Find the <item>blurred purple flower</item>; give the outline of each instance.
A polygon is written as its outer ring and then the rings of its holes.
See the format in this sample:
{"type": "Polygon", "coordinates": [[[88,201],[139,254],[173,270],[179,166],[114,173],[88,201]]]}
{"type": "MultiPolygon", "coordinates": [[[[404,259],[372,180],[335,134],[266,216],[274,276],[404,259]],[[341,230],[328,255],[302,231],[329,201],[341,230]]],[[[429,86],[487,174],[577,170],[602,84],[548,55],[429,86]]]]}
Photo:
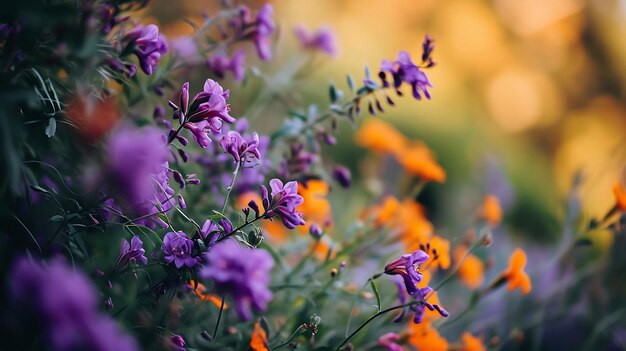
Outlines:
{"type": "Polygon", "coordinates": [[[411,85],[414,98],[421,99],[420,91],[426,98],[430,99],[430,95],[427,88],[432,86],[424,72],[412,62],[409,54],[405,51],[401,51],[398,55],[397,60],[392,63],[385,59],[381,64],[381,69],[380,76],[385,87],[390,86],[387,81],[385,72],[389,72],[393,78],[393,85],[397,90],[401,85],[404,82],[411,85]]]}
{"type": "Polygon", "coordinates": [[[419,266],[427,261],[429,257],[427,253],[421,250],[417,250],[411,254],[404,254],[399,258],[387,264],[385,267],[384,273],[390,275],[399,275],[403,278],[406,290],[411,296],[418,292],[417,284],[422,280],[422,275],[419,271],[419,266]]]}
{"type": "Polygon", "coordinates": [[[189,239],[185,233],[181,231],[176,232],[169,232],[165,235],[162,248],[165,255],[165,262],[169,264],[174,262],[176,268],[180,268],[184,266],[191,267],[195,266],[198,258],[192,257],[192,253],[194,245],[193,241],[189,239]]]}
{"type": "Polygon", "coordinates": [[[173,334],[168,340],[170,344],[170,348],[177,351],[186,351],[185,345],[186,343],[182,336],[175,334],[173,334]]]}
{"type": "Polygon", "coordinates": [[[262,158],[258,149],[259,141],[259,137],[257,133],[253,133],[245,139],[242,135],[235,131],[230,131],[222,137],[220,143],[225,152],[229,153],[234,158],[235,162],[240,162],[240,160],[245,159],[248,155],[257,159],[262,158]]]}
{"type": "Polygon", "coordinates": [[[271,194],[271,200],[268,194],[268,189],[264,186],[261,187],[262,191],[263,206],[265,210],[265,214],[266,218],[271,218],[277,215],[288,229],[292,229],[297,226],[305,224],[302,214],[296,211],[296,207],[304,202],[303,197],[298,194],[298,183],[295,181],[291,181],[284,185],[280,180],[275,178],[270,180],[271,194]]]}
{"type": "MultiPolygon", "coordinates": [[[[10,282],[12,300],[20,307],[20,318],[27,316],[38,319],[38,324],[45,328],[50,347],[58,351],[89,350],[118,351],[126,351],[139,350],[133,338],[123,332],[115,322],[106,315],[99,313],[97,307],[97,293],[87,278],[81,272],[73,270],[59,260],[54,260],[45,265],[34,262],[26,258],[22,258],[12,267],[10,282]]],[[[36,325],[29,322],[29,327],[36,325]]]]}
{"type": "Polygon", "coordinates": [[[337,51],[337,47],[334,34],[330,27],[321,27],[318,31],[313,33],[309,32],[302,26],[296,26],[294,29],[294,33],[302,46],[308,49],[322,51],[326,53],[331,57],[336,55],[337,51]]]}
{"type": "Polygon", "coordinates": [[[167,52],[168,49],[166,41],[159,35],[159,28],[155,25],[151,24],[145,27],[138,25],[132,30],[126,33],[125,40],[129,41],[129,45],[134,45],[134,52],[139,59],[141,68],[147,75],[151,75],[154,68],[158,65],[161,55],[167,52]]]}
{"type": "Polygon", "coordinates": [[[272,298],[272,294],[268,287],[270,282],[270,273],[274,263],[270,254],[262,249],[241,248],[236,241],[228,240],[223,243],[212,248],[206,255],[208,264],[200,270],[199,275],[204,279],[212,280],[218,293],[231,295],[235,303],[235,308],[240,318],[249,321],[252,317],[251,309],[258,311],[264,311],[272,298]]]}
{"type": "Polygon", "coordinates": [[[226,71],[230,71],[233,73],[235,81],[241,81],[244,79],[245,69],[245,52],[242,48],[233,53],[230,59],[223,53],[218,53],[209,58],[207,62],[209,69],[213,71],[219,78],[224,78],[226,71]]]}
{"type": "Polygon", "coordinates": [[[256,19],[256,29],[253,33],[253,39],[258,55],[261,59],[266,61],[272,59],[272,49],[271,36],[275,30],[275,26],[273,18],[273,8],[271,4],[265,4],[258,13],[256,19]]]}
{"type": "Polygon", "coordinates": [[[199,54],[198,45],[195,40],[193,36],[183,36],[170,40],[170,44],[172,51],[176,54],[178,58],[182,59],[185,63],[194,64],[198,64],[203,60],[199,54]]]}
{"type": "Polygon", "coordinates": [[[175,203],[173,198],[174,192],[169,186],[169,169],[167,159],[169,155],[169,151],[162,139],[162,133],[158,129],[151,127],[141,129],[131,128],[123,128],[118,130],[111,135],[107,143],[108,151],[106,166],[113,193],[121,207],[128,209],[135,215],[143,218],[135,223],[153,227],[153,220],[163,225],[162,221],[155,216],[146,216],[150,214],[169,210],[175,203]]]}
{"type": "Polygon", "coordinates": [[[389,332],[379,337],[377,341],[377,344],[385,349],[385,350],[390,351],[402,351],[405,349],[400,345],[396,343],[400,340],[400,335],[396,334],[398,333],[389,332]]]}
{"type": "Polygon", "coordinates": [[[349,188],[351,184],[351,174],[350,170],[346,167],[341,165],[338,165],[334,167],[332,174],[333,178],[344,188],[349,188]]]}
{"type": "Polygon", "coordinates": [[[426,35],[423,42],[422,47],[422,56],[421,58],[423,63],[426,63],[426,67],[431,67],[435,65],[435,63],[432,59],[432,53],[434,50],[434,42],[432,38],[428,35],[426,35]]]}
{"type": "Polygon", "coordinates": [[[122,239],[122,246],[120,255],[115,265],[114,270],[120,270],[126,267],[130,262],[134,263],[138,263],[138,261],[146,265],[148,261],[145,255],[145,250],[142,246],[143,244],[139,237],[140,236],[133,236],[130,243],[126,240],[122,239]]]}
{"type": "MultiPolygon", "coordinates": [[[[207,133],[220,134],[223,122],[231,124],[237,120],[229,115],[230,107],[226,102],[229,97],[229,90],[225,90],[216,82],[210,79],[206,79],[204,86],[203,91],[194,96],[189,104],[189,82],[184,83],[181,89],[178,105],[170,100],[169,104],[174,110],[174,116],[183,123],[185,128],[189,129],[192,133],[197,143],[205,149],[211,141],[207,133]]],[[[170,142],[174,139],[170,136],[170,142]]]]}

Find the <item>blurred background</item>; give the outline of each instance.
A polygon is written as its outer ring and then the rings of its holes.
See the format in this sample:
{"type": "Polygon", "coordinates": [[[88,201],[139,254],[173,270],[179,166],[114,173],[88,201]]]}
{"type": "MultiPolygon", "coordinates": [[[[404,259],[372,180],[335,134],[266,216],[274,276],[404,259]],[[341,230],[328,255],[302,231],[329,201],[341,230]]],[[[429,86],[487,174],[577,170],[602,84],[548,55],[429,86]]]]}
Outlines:
{"type": "MultiPolygon", "coordinates": [[[[327,104],[325,86],[331,82],[345,87],[345,74],[362,77],[362,69],[367,65],[376,71],[382,58],[395,59],[397,52],[404,50],[419,58],[421,40],[426,33],[435,38],[437,66],[428,73],[433,87],[431,101],[416,103],[410,99],[399,99],[396,107],[381,116],[409,136],[426,141],[448,173],[448,183],[429,187],[421,200],[435,208],[432,214],[454,211],[461,215],[475,208],[475,197],[490,192],[499,196],[506,210],[508,224],[517,231],[547,242],[558,236],[563,204],[575,174],[580,171],[583,181],[580,191],[583,213],[589,216],[602,216],[612,205],[611,185],[623,178],[626,153],[626,0],[553,0],[548,2],[539,0],[462,0],[444,1],[278,0],[273,2],[280,28],[274,62],[261,64],[264,70],[280,72],[299,51],[291,29],[297,24],[313,30],[327,24],[335,31],[340,50],[336,58],[316,57],[305,81],[289,80],[282,84],[297,84],[307,95],[300,98],[303,103],[327,104]],[[446,187],[447,192],[439,194],[438,187],[446,187]]],[[[194,29],[181,18],[193,20],[216,11],[216,3],[207,1],[172,2],[157,0],[146,15],[145,22],[158,22],[169,39],[192,33],[194,29]]],[[[336,157],[355,167],[362,151],[353,144],[351,127],[345,125],[338,146],[332,150],[336,157]]],[[[233,98],[248,99],[265,87],[246,82],[243,86],[230,82],[230,88],[239,92],[233,98]]],[[[262,119],[279,120],[271,111],[264,111],[262,119]]]]}

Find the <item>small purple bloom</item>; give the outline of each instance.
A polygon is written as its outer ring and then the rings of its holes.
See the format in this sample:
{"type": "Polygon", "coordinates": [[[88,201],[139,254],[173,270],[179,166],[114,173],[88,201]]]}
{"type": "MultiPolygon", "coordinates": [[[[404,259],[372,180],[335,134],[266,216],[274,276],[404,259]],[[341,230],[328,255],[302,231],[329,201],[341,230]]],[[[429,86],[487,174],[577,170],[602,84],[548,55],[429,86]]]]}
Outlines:
{"type": "Polygon", "coordinates": [[[396,334],[398,333],[389,332],[379,337],[377,341],[377,344],[385,349],[385,350],[390,351],[403,351],[404,349],[402,346],[397,343],[400,339],[400,335],[396,334]]]}
{"type": "Polygon", "coordinates": [[[44,328],[48,341],[47,345],[52,349],[60,351],[85,350],[122,351],[133,351],[139,349],[134,339],[122,331],[113,319],[98,311],[98,294],[86,276],[80,272],[69,267],[60,260],[54,260],[45,265],[22,257],[12,268],[10,277],[11,296],[13,301],[19,309],[19,318],[28,323],[28,328],[33,328],[38,325],[44,328]]]}
{"type": "Polygon", "coordinates": [[[351,184],[351,174],[350,170],[346,167],[345,166],[337,165],[333,170],[332,174],[334,179],[344,188],[349,188],[351,184]]]}
{"type": "Polygon", "coordinates": [[[303,26],[295,26],[294,32],[301,45],[308,49],[322,51],[326,53],[331,57],[336,55],[337,51],[337,47],[334,34],[330,27],[322,27],[317,32],[313,33],[308,32],[303,26]]]}
{"type": "Polygon", "coordinates": [[[404,254],[399,258],[389,263],[385,267],[385,273],[391,275],[399,275],[403,278],[407,292],[412,295],[418,292],[417,284],[422,280],[422,275],[419,271],[419,266],[427,261],[430,256],[422,250],[417,250],[411,254],[404,254]]]}
{"type": "Polygon", "coordinates": [[[427,308],[431,311],[437,311],[440,315],[444,317],[448,317],[449,313],[444,309],[440,306],[436,304],[431,304],[427,302],[427,299],[433,291],[433,289],[429,287],[424,287],[426,288],[417,289],[417,293],[413,296],[419,303],[411,306],[410,308],[415,312],[413,320],[414,323],[418,324],[422,322],[425,311],[425,308],[427,308]]]}
{"type": "Polygon", "coordinates": [[[218,294],[229,294],[235,302],[235,308],[239,317],[245,320],[250,320],[252,316],[251,308],[257,311],[264,311],[272,298],[272,294],[268,287],[270,282],[270,273],[274,263],[271,256],[266,250],[245,248],[240,247],[236,241],[228,240],[210,249],[206,256],[208,264],[200,270],[199,275],[204,279],[212,280],[218,294]]]}
{"type": "Polygon", "coordinates": [[[197,261],[196,257],[192,257],[192,253],[194,245],[193,241],[189,239],[185,233],[181,231],[176,232],[170,232],[165,235],[162,249],[165,255],[165,262],[169,264],[174,262],[176,268],[180,268],[183,266],[192,267],[196,265],[197,261]]]}
{"type": "Polygon", "coordinates": [[[271,35],[275,30],[275,26],[273,18],[273,8],[271,4],[265,4],[258,13],[256,19],[256,29],[253,35],[253,39],[259,58],[265,61],[272,59],[271,35]]]}
{"type": "Polygon", "coordinates": [[[211,243],[215,242],[217,240],[220,229],[216,222],[215,222],[211,220],[206,220],[202,227],[201,232],[200,230],[200,235],[204,241],[207,237],[208,237],[212,238],[210,239],[211,243]]]}
{"type": "Polygon", "coordinates": [[[151,24],[145,27],[139,25],[127,33],[125,39],[129,41],[129,45],[134,45],[134,52],[139,59],[141,68],[147,75],[151,75],[154,68],[158,65],[161,55],[167,52],[168,49],[166,41],[159,35],[159,28],[155,25],[151,24]]]}
{"type": "Polygon", "coordinates": [[[184,127],[191,131],[196,141],[201,147],[207,148],[211,141],[207,133],[220,134],[224,122],[231,124],[237,120],[229,115],[230,105],[226,102],[230,95],[229,90],[225,90],[216,82],[208,78],[205,82],[203,91],[199,93],[189,103],[189,83],[184,83],[181,89],[178,105],[170,100],[169,104],[174,110],[174,116],[184,124],[184,127]]]}
{"type": "Polygon", "coordinates": [[[235,162],[239,162],[248,155],[257,159],[262,158],[258,149],[259,143],[259,137],[257,133],[253,133],[245,139],[237,131],[230,131],[222,137],[220,143],[225,152],[226,152],[233,156],[235,162]]]}
{"type": "Polygon", "coordinates": [[[138,261],[146,265],[148,261],[145,255],[145,250],[142,246],[143,244],[139,237],[140,236],[133,236],[130,243],[126,240],[123,239],[122,242],[121,252],[119,257],[115,265],[114,270],[120,270],[126,267],[130,263],[138,263],[138,261]]]}
{"type": "Polygon", "coordinates": [[[186,351],[185,345],[186,343],[182,336],[175,334],[173,334],[169,339],[170,346],[173,350],[180,351],[186,351]]]}
{"type": "Polygon", "coordinates": [[[428,35],[426,35],[423,42],[422,47],[422,62],[427,64],[426,67],[431,67],[435,65],[435,63],[432,59],[432,53],[434,49],[434,42],[432,38],[428,35]]]}
{"type": "Polygon", "coordinates": [[[220,78],[224,78],[227,71],[232,71],[235,81],[242,81],[244,77],[245,69],[245,52],[243,49],[239,49],[232,54],[230,60],[227,55],[221,52],[214,55],[208,59],[207,64],[210,70],[211,70],[220,78]]]}
{"type": "Polygon", "coordinates": [[[379,75],[381,78],[385,87],[390,86],[387,81],[385,72],[389,72],[393,78],[393,85],[396,90],[401,86],[402,82],[404,82],[411,85],[414,98],[421,99],[420,91],[430,100],[430,95],[427,88],[432,86],[424,72],[412,62],[409,54],[405,51],[401,51],[398,55],[397,60],[392,63],[387,60],[383,60],[381,67],[381,71],[379,75]]]}
{"type": "Polygon", "coordinates": [[[317,223],[313,222],[309,227],[309,233],[315,240],[319,240],[322,236],[323,234],[323,230],[317,223]]]}
{"type": "Polygon", "coordinates": [[[271,199],[265,186],[261,186],[262,192],[263,204],[265,211],[265,216],[271,218],[277,215],[288,229],[292,229],[300,225],[306,224],[301,213],[296,211],[296,207],[304,202],[303,197],[298,194],[298,183],[295,181],[291,181],[284,185],[280,180],[275,178],[270,181],[271,193],[271,199]]]}

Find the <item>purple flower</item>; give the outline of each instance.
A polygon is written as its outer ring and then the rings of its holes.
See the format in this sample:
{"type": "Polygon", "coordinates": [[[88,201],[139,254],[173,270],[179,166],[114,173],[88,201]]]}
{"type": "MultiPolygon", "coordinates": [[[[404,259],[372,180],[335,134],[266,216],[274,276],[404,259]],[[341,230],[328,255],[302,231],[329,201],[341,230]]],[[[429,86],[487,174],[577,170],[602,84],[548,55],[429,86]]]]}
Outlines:
{"type": "Polygon", "coordinates": [[[432,59],[432,53],[434,49],[434,42],[432,38],[428,35],[426,35],[423,42],[422,47],[422,56],[421,58],[423,63],[426,63],[426,67],[431,67],[435,65],[435,63],[432,59]]]}
{"type": "Polygon", "coordinates": [[[141,68],[147,75],[151,75],[154,68],[158,65],[161,55],[167,52],[168,48],[166,42],[159,34],[159,28],[155,25],[151,24],[145,27],[139,25],[125,35],[125,40],[129,41],[129,45],[134,45],[134,52],[139,59],[141,68]]]}
{"type": "Polygon", "coordinates": [[[133,338],[121,331],[116,322],[98,311],[97,293],[85,275],[68,267],[61,260],[53,260],[46,265],[34,262],[23,257],[12,267],[10,283],[12,300],[18,305],[20,318],[28,317],[38,319],[28,321],[28,329],[38,325],[44,328],[51,349],[62,351],[83,350],[128,351],[139,349],[133,338]]]}
{"type": "Polygon", "coordinates": [[[171,349],[178,351],[186,351],[185,345],[186,343],[182,336],[176,334],[172,334],[168,341],[169,341],[171,349]]]}
{"type": "Polygon", "coordinates": [[[183,36],[171,40],[170,42],[173,52],[175,52],[178,58],[182,59],[186,63],[193,64],[197,64],[203,61],[199,54],[198,45],[195,40],[193,36],[183,36]]]}
{"type": "Polygon", "coordinates": [[[265,216],[268,218],[278,216],[287,228],[292,229],[299,225],[304,225],[305,223],[301,213],[296,211],[296,207],[303,203],[304,201],[303,197],[298,194],[298,183],[295,181],[288,182],[285,186],[279,179],[273,179],[270,181],[271,193],[271,200],[269,196],[267,188],[264,186],[261,187],[262,191],[263,206],[265,210],[265,216]]]}
{"type": "Polygon", "coordinates": [[[390,351],[403,351],[404,349],[402,346],[397,343],[400,339],[400,335],[396,334],[398,333],[389,332],[379,337],[377,341],[377,344],[385,349],[385,350],[390,351]]]}
{"type": "MultiPolygon", "coordinates": [[[[132,214],[141,217],[154,213],[170,210],[175,203],[173,198],[174,192],[169,186],[169,169],[167,159],[169,155],[169,151],[162,139],[162,134],[158,129],[151,127],[141,129],[131,128],[123,128],[116,131],[110,136],[107,145],[108,152],[106,162],[107,172],[110,182],[112,192],[116,197],[116,201],[122,208],[130,210],[132,214]]],[[[135,222],[152,227],[155,221],[163,225],[162,220],[155,216],[149,216],[135,222]]]]}
{"type": "Polygon", "coordinates": [[[428,297],[433,291],[433,289],[429,287],[418,289],[414,297],[419,303],[410,306],[411,310],[415,312],[413,320],[414,323],[418,324],[422,322],[425,311],[425,307],[432,311],[436,310],[440,315],[444,317],[448,317],[449,313],[444,309],[440,306],[436,304],[431,304],[427,302],[428,297]]]}
{"type": "Polygon", "coordinates": [[[383,60],[381,67],[381,71],[379,75],[381,78],[385,87],[390,86],[387,81],[385,72],[389,72],[393,78],[393,85],[397,90],[401,85],[404,82],[411,85],[414,98],[421,99],[420,91],[430,100],[430,95],[427,88],[432,86],[424,72],[420,70],[420,68],[413,63],[408,52],[403,51],[398,54],[397,60],[392,63],[387,60],[383,60]]]}
{"type": "Polygon", "coordinates": [[[207,62],[209,69],[213,71],[219,78],[224,78],[226,71],[232,71],[235,81],[242,81],[244,77],[245,69],[245,52],[243,49],[239,49],[232,55],[230,59],[223,53],[218,53],[209,58],[207,62]]]}
{"type": "Polygon", "coordinates": [[[274,263],[270,254],[262,249],[241,248],[234,240],[228,240],[210,249],[206,256],[208,264],[199,271],[201,278],[212,280],[218,294],[226,294],[231,295],[235,303],[235,308],[240,318],[244,320],[250,320],[252,316],[251,308],[257,311],[264,311],[272,298],[272,294],[268,287],[270,282],[270,273],[274,263]]]}
{"type": "MultiPolygon", "coordinates": [[[[205,149],[211,141],[207,133],[220,134],[223,122],[231,124],[237,120],[229,115],[230,107],[226,102],[229,97],[229,90],[225,90],[216,82],[208,78],[205,82],[203,91],[199,93],[189,102],[189,83],[185,83],[181,89],[178,105],[170,100],[169,104],[174,110],[174,116],[183,123],[185,128],[189,129],[192,133],[197,143],[205,149]]],[[[170,142],[174,139],[170,136],[170,142]]]]}
{"type": "Polygon", "coordinates": [[[411,296],[419,291],[416,286],[422,279],[422,275],[419,271],[419,265],[424,263],[428,260],[429,256],[427,253],[422,250],[418,250],[410,254],[404,254],[399,258],[391,262],[386,265],[384,273],[391,275],[400,275],[404,281],[406,290],[411,296]]]}
{"type": "Polygon", "coordinates": [[[351,173],[350,171],[347,167],[340,165],[334,167],[332,174],[333,178],[344,188],[349,188],[351,184],[351,173]]]}
{"type": "Polygon", "coordinates": [[[266,61],[272,58],[271,36],[275,29],[275,25],[273,19],[273,8],[271,4],[265,4],[258,13],[256,19],[256,29],[253,34],[253,39],[259,58],[266,61]]]}
{"type": "Polygon", "coordinates": [[[257,159],[262,158],[258,149],[259,141],[259,137],[257,133],[253,133],[248,137],[244,139],[237,131],[229,131],[226,135],[222,137],[220,143],[225,152],[226,152],[233,156],[235,162],[239,162],[248,155],[257,159]]]}
{"type": "Polygon", "coordinates": [[[323,230],[317,223],[313,222],[309,227],[309,233],[315,240],[319,240],[322,236],[324,232],[323,230]]]}
{"type": "Polygon", "coordinates": [[[131,262],[136,263],[140,262],[146,265],[148,261],[145,255],[145,250],[142,246],[142,242],[138,236],[133,236],[130,243],[126,240],[122,239],[122,246],[120,255],[115,265],[114,270],[118,269],[120,270],[124,268],[131,262]]]}
{"type": "Polygon", "coordinates": [[[195,266],[197,262],[197,258],[192,257],[192,253],[194,245],[193,241],[189,239],[185,233],[181,231],[176,232],[169,232],[165,235],[162,248],[165,255],[165,262],[169,264],[174,262],[176,268],[180,268],[184,265],[191,267],[195,266]]]}
{"type": "Polygon", "coordinates": [[[333,31],[328,27],[322,27],[317,32],[313,33],[308,32],[303,26],[296,26],[294,29],[294,33],[303,47],[313,50],[319,50],[324,52],[331,56],[335,56],[337,52],[337,48],[333,31]]]}
{"type": "Polygon", "coordinates": [[[220,231],[220,227],[214,221],[210,220],[206,220],[200,232],[200,235],[204,241],[207,237],[211,237],[210,238],[211,243],[213,243],[218,239],[218,235],[220,231]]]}

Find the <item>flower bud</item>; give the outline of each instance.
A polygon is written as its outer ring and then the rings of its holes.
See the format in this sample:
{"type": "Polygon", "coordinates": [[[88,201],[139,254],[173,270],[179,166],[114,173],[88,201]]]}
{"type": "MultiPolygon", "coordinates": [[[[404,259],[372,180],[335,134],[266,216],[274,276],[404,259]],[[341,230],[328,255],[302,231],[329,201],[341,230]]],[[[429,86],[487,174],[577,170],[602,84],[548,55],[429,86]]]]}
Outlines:
{"type": "Polygon", "coordinates": [[[315,240],[319,240],[322,236],[324,233],[322,229],[317,223],[313,222],[311,224],[309,228],[309,233],[315,240]]]}
{"type": "Polygon", "coordinates": [[[351,173],[349,169],[348,168],[344,166],[338,165],[333,170],[332,174],[334,179],[344,188],[349,188],[351,184],[351,173]]]}

